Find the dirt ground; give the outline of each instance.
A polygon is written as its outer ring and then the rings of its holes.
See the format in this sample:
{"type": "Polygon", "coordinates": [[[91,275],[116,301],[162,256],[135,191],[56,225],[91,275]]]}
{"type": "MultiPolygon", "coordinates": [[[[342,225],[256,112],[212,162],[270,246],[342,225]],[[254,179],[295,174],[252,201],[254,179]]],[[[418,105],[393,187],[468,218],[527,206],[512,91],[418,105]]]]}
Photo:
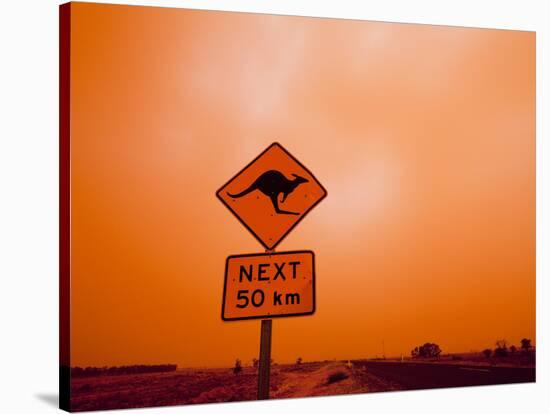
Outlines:
{"type": "MultiPolygon", "coordinates": [[[[169,373],[105,376],[73,379],[71,388],[72,394],[72,411],[80,411],[171,405],[255,400],[257,390],[257,370],[246,366],[241,373],[236,375],[229,369],[184,369],[169,373]]],[[[272,367],[271,376],[270,398],[288,398],[360,393],[398,389],[397,385],[388,383],[369,375],[366,371],[354,369],[341,362],[321,362],[296,365],[277,365],[272,367]]]]}

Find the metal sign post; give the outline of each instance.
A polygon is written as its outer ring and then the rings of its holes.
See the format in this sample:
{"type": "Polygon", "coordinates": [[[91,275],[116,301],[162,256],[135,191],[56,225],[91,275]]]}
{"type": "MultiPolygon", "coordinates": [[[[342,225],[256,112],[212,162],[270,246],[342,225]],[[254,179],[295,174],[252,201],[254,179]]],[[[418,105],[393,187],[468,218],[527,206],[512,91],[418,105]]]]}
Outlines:
{"type": "MultiPolygon", "coordinates": [[[[271,350],[272,324],[272,319],[261,319],[260,347],[258,373],[258,400],[264,400],[269,399],[270,381],[271,350]]],[[[266,249],[266,253],[274,253],[276,249],[266,249]]]]}
{"type": "Polygon", "coordinates": [[[261,323],[260,352],[259,357],[258,382],[258,400],[262,400],[269,399],[270,377],[271,349],[272,325],[272,319],[263,319],[261,323]]]}

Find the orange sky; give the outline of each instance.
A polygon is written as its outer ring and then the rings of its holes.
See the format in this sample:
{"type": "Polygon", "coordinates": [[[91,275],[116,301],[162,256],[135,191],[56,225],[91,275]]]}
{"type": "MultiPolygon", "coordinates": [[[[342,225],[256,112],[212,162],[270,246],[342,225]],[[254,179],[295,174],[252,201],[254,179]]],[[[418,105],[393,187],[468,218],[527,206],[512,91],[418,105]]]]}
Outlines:
{"type": "Polygon", "coordinates": [[[447,352],[483,349],[501,337],[516,343],[523,337],[535,338],[535,33],[417,25],[76,3],[72,8],[71,185],[72,196],[71,311],[72,365],[114,365],[138,363],[177,363],[182,366],[229,366],[237,357],[249,362],[259,351],[260,321],[222,322],[220,317],[225,259],[228,255],[263,251],[262,247],[215,197],[215,191],[271,143],[277,140],[315,174],[329,194],[278,247],[278,251],[310,249],[316,252],[317,310],[314,316],[276,319],[273,324],[273,357],[277,361],[364,357],[382,354],[382,340],[388,355],[408,354],[415,345],[434,340],[447,352]]]}

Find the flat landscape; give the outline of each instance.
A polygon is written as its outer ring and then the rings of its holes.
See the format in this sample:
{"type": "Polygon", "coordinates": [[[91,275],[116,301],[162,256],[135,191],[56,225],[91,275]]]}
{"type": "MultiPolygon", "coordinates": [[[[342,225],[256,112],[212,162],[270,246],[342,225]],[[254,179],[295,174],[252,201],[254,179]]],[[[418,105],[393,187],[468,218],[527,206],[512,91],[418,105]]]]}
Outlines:
{"type": "MultiPolygon", "coordinates": [[[[479,364],[434,362],[356,360],[348,362],[335,361],[303,363],[299,365],[274,365],[271,369],[270,398],[291,398],[431,388],[528,382],[535,381],[535,367],[483,365],[479,364]]],[[[83,378],[73,378],[71,385],[73,411],[103,410],[107,409],[238,401],[255,400],[257,388],[257,369],[245,366],[239,374],[234,374],[231,368],[217,369],[180,369],[172,372],[123,375],[107,375],[83,378]]]]}

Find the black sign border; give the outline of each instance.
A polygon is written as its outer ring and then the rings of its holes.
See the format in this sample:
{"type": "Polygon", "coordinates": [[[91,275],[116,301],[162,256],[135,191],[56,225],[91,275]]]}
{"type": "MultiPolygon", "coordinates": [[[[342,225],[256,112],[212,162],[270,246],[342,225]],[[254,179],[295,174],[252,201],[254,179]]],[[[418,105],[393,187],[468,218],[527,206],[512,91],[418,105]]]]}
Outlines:
{"type": "Polygon", "coordinates": [[[268,250],[272,250],[295,228],[297,224],[301,222],[304,217],[327,196],[328,192],[312,172],[299,161],[278,142],[274,142],[263,151],[216,191],[216,196],[228,209],[245,227],[260,243],[263,246],[268,250]],[[310,175],[321,188],[324,192],[324,195],[320,198],[305,211],[301,214],[299,219],[275,242],[271,245],[266,244],[229,205],[220,195],[221,191],[238,176],[261,157],[274,146],[278,146],[286,154],[310,175]]]}
{"type": "Polygon", "coordinates": [[[249,320],[258,319],[266,319],[301,316],[309,316],[314,314],[316,310],[316,282],[315,259],[315,253],[310,250],[294,250],[294,251],[263,253],[255,253],[247,254],[231,255],[226,258],[224,281],[222,303],[222,307],[221,316],[222,320],[227,322],[230,321],[249,320]],[[232,318],[227,318],[224,316],[225,310],[225,304],[228,272],[229,260],[236,258],[266,256],[286,255],[291,254],[302,254],[304,253],[310,253],[312,257],[312,277],[313,303],[312,310],[308,312],[277,315],[262,315],[246,317],[232,318]]]}

